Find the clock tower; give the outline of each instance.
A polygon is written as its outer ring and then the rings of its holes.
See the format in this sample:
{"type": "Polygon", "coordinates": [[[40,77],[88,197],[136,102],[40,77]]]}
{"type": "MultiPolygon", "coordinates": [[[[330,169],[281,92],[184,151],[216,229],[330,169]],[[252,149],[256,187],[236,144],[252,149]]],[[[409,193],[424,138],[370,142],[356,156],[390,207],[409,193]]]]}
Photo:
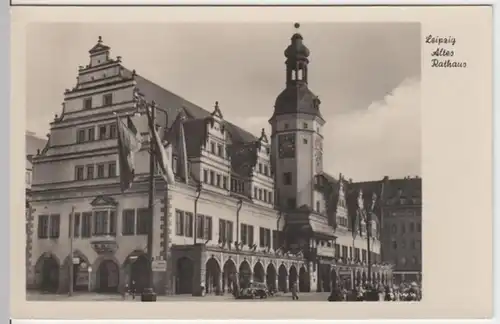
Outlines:
{"type": "MultiPolygon", "coordinates": [[[[319,110],[320,100],[308,87],[308,68],[310,51],[303,43],[303,36],[297,31],[291,38],[291,42],[284,52],[286,59],[285,63],[286,69],[286,87],[278,96],[275,103],[273,115],[269,121],[272,128],[271,144],[272,148],[273,169],[275,177],[277,193],[277,203],[282,209],[293,210],[305,205],[311,210],[320,213],[324,210],[323,198],[314,193],[314,176],[323,170],[323,140],[322,131],[325,121],[322,117],[319,110]]],[[[298,29],[300,25],[296,23],[294,28],[298,29]]]]}

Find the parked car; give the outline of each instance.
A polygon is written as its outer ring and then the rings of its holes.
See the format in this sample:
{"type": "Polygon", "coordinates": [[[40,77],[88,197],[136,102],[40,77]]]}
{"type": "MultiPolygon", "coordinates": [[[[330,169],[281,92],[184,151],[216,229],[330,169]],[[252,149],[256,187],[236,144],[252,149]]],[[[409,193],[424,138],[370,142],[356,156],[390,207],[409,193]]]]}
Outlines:
{"type": "Polygon", "coordinates": [[[262,298],[266,298],[271,295],[266,283],[256,282],[254,282],[250,284],[250,288],[254,290],[254,295],[257,297],[262,298]]]}

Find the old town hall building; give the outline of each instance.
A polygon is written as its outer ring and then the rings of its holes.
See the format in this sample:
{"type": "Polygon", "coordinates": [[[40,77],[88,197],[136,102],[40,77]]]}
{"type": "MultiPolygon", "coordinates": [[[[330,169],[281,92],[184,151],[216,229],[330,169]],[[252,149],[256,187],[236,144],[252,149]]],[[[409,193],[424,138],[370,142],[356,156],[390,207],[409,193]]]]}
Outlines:
{"type": "Polygon", "coordinates": [[[166,90],[123,65],[121,57],[110,58],[110,48],[100,39],[89,51],[90,63],[79,67],[76,87],[66,90],[61,114],[54,117],[46,147],[33,157],[33,178],[31,191],[32,235],[27,287],[50,291],[66,291],[69,285],[69,266],[73,265],[75,289],[114,293],[133,280],[142,288],[148,284],[147,234],[150,217],[148,210],[148,130],[146,117],[135,115],[134,91],[140,91],[148,101],[154,100],[159,107],[157,119],[160,129],[166,130],[179,118],[185,118],[187,166],[181,165],[177,144],[166,146],[177,182],[169,186],[157,175],[153,218],[153,255],[155,260],[166,260],[166,267],[154,271],[155,292],[162,294],[193,294],[226,292],[232,280],[239,280],[241,287],[254,279],[285,292],[295,282],[301,291],[328,291],[340,281],[349,286],[368,281],[368,260],[371,259],[371,281],[384,283],[391,282],[392,265],[381,264],[379,234],[379,193],[367,190],[340,175],[334,177],[323,171],[323,130],[327,125],[320,112],[320,99],[308,88],[309,52],[300,34],[295,33],[286,51],[285,89],[277,96],[274,111],[270,113],[271,134],[252,134],[224,119],[224,107],[214,99],[214,106],[206,110],[166,90]],[[120,191],[117,160],[117,130],[115,114],[130,115],[143,137],[142,150],[135,156],[136,178],[132,188],[124,193],[120,191]],[[73,210],[75,218],[71,229],[69,218],[73,210]],[[74,256],[70,258],[70,230],[74,256]],[[367,237],[371,237],[371,251],[367,251],[367,237]]]}

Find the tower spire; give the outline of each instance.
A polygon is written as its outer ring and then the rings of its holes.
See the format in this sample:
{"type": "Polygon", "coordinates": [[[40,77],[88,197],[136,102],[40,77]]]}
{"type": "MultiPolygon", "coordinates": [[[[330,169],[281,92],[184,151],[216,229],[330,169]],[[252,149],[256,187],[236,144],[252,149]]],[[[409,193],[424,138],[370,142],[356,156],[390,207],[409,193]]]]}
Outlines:
{"type": "Polygon", "coordinates": [[[286,63],[287,69],[286,78],[286,82],[287,86],[302,84],[307,84],[308,75],[307,77],[308,58],[310,53],[308,48],[303,44],[303,36],[299,33],[300,23],[294,23],[295,32],[291,38],[291,43],[287,48],[284,53],[286,58],[287,58],[286,63]]]}

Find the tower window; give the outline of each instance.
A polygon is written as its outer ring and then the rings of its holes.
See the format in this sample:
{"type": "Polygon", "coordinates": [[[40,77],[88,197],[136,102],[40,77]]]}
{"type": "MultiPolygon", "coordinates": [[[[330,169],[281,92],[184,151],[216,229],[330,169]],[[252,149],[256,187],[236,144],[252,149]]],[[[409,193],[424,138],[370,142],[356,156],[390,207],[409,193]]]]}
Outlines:
{"type": "Polygon", "coordinates": [[[306,129],[308,129],[308,124],[304,122],[303,124],[303,128],[306,129]]]}
{"type": "Polygon", "coordinates": [[[283,175],[283,183],[286,185],[291,185],[292,183],[292,173],[290,172],[285,172],[283,175]]]}
{"type": "Polygon", "coordinates": [[[303,144],[308,144],[308,140],[305,138],[303,138],[303,144]]]}
{"type": "Polygon", "coordinates": [[[288,129],[289,128],[289,124],[287,123],[284,124],[284,129],[288,129]]]}
{"type": "Polygon", "coordinates": [[[112,104],[112,98],[113,100],[112,94],[105,94],[103,97],[103,106],[111,106],[112,104]]]}

